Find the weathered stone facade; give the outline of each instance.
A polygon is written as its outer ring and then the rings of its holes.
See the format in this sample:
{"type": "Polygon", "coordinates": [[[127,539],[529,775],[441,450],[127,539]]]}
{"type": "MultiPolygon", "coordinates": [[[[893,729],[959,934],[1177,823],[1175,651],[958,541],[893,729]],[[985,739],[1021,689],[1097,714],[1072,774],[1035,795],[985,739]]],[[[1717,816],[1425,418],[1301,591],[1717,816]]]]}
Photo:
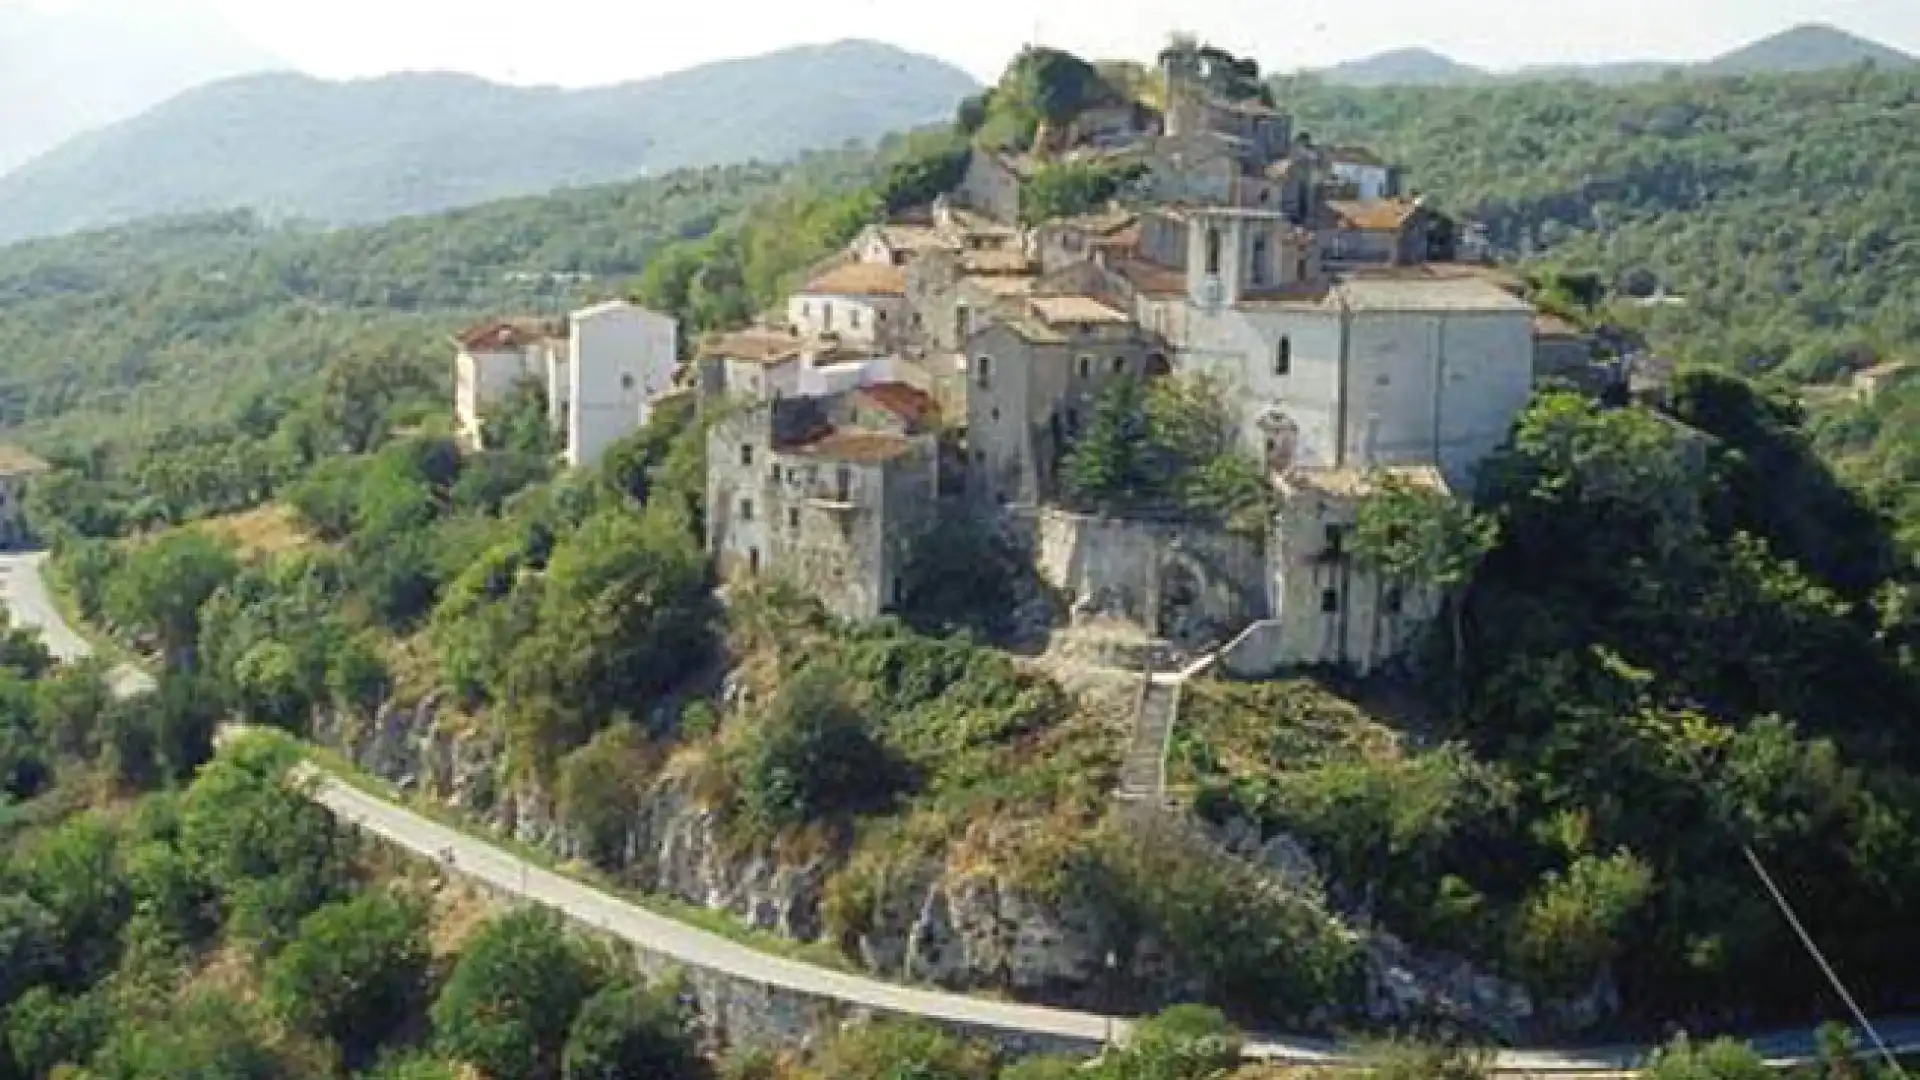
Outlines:
{"type": "Polygon", "coordinates": [[[837,615],[868,620],[895,608],[902,598],[913,545],[932,523],[938,496],[938,450],[935,438],[924,429],[932,404],[923,392],[891,382],[827,397],[801,397],[741,404],[713,424],[708,435],[707,529],[709,550],[723,580],[774,574],[793,580],[837,615]]]}

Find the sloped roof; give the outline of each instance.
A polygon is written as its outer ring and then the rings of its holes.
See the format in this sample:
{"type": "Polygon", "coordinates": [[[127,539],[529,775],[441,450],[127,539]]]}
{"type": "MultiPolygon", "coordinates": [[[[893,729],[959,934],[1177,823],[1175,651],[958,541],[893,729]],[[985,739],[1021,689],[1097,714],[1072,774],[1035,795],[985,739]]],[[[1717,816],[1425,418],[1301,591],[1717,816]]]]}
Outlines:
{"type": "Polygon", "coordinates": [[[1447,278],[1352,277],[1340,283],[1338,290],[1341,298],[1352,311],[1421,312],[1464,312],[1533,313],[1533,306],[1489,282],[1471,277],[1447,278]]]}
{"type": "Polygon", "coordinates": [[[725,358],[770,365],[797,358],[804,343],[800,338],[783,330],[763,327],[753,327],[712,337],[703,342],[700,351],[702,356],[725,358]]]}
{"type": "Polygon", "coordinates": [[[466,349],[476,351],[519,349],[558,336],[555,328],[536,319],[494,319],[468,328],[455,336],[457,343],[466,349]]]}
{"type": "Polygon", "coordinates": [[[1569,321],[1551,313],[1543,312],[1536,314],[1533,323],[1534,336],[1541,338],[1559,338],[1568,339],[1586,336],[1586,332],[1569,321]]]}
{"type": "Polygon", "coordinates": [[[862,387],[855,393],[858,398],[894,414],[910,426],[916,426],[938,413],[937,404],[931,396],[918,388],[904,382],[881,382],[862,387]]]}
{"type": "Polygon", "coordinates": [[[1132,318],[1125,313],[1091,296],[1079,295],[1033,297],[1028,304],[1042,320],[1051,325],[1078,324],[1092,324],[1123,325],[1133,323],[1132,318]]]}
{"type": "Polygon", "coordinates": [[[1328,200],[1327,206],[1339,226],[1366,231],[1399,231],[1419,212],[1420,207],[1410,200],[1390,198],[1371,200],[1328,200]]]}
{"type": "Polygon", "coordinates": [[[1139,292],[1150,297],[1165,298],[1185,295],[1187,286],[1185,274],[1176,268],[1167,267],[1141,259],[1121,259],[1113,261],[1112,266],[1139,292]]]}
{"type": "Polygon", "coordinates": [[[903,269],[895,265],[852,262],[829,269],[808,282],[799,292],[812,295],[849,296],[904,296],[906,292],[906,277],[903,269]]]}
{"type": "Polygon", "coordinates": [[[1385,168],[1388,164],[1368,148],[1357,146],[1336,146],[1325,149],[1325,155],[1330,161],[1368,167],[1385,168]]]}
{"type": "Polygon", "coordinates": [[[827,429],[806,441],[781,447],[782,452],[860,464],[876,464],[896,459],[908,453],[915,446],[912,438],[891,433],[843,427],[827,429]]]}

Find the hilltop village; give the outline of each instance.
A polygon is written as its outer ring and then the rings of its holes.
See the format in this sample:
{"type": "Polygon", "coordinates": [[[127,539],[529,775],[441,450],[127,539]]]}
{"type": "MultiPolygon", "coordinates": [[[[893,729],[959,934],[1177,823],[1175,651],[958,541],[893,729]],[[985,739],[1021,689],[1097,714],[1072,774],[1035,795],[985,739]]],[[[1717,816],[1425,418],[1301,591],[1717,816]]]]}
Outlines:
{"type": "Polygon", "coordinates": [[[477,327],[459,338],[456,408],[463,432],[478,442],[486,414],[522,379],[542,384],[571,464],[584,464],[643,422],[664,395],[694,395],[709,418],[706,538],[722,579],[782,576],[846,619],[873,619],[905,603],[915,544],[956,519],[992,524],[1067,603],[1072,624],[1108,628],[1127,664],[1174,662],[1211,652],[1235,675],[1260,677],[1299,665],[1340,665],[1365,673],[1402,652],[1438,599],[1367,573],[1348,545],[1359,501],[1384,482],[1463,494],[1542,379],[1592,376],[1595,344],[1574,327],[1534,309],[1517,277],[1459,257],[1458,227],[1411,192],[1397,169],[1364,148],[1317,145],[1233,56],[1177,43],[1133,89],[1083,88],[1069,121],[996,146],[984,116],[957,186],[932,201],[869,227],[752,326],[697,342],[683,364],[673,320],[620,301],[575,313],[564,325],[505,321],[477,327]],[[1270,488],[1271,515],[1250,530],[1156,506],[1125,513],[1079,513],[1062,500],[1062,464],[1117,384],[1188,381],[1219,402],[1229,444],[1270,488]]]}

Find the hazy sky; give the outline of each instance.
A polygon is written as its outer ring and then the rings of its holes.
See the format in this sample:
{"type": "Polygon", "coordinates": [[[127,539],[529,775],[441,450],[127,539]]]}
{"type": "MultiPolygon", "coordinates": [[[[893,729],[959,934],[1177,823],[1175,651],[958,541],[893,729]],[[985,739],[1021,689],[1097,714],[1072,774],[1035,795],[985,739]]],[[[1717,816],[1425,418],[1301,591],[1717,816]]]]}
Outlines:
{"type": "Polygon", "coordinates": [[[116,3],[156,9],[210,8],[245,36],[299,68],[328,77],[367,75],[399,69],[456,69],[500,80],[581,85],[637,78],[714,59],[757,53],[790,44],[869,36],[941,56],[987,78],[1034,32],[1045,43],[1099,55],[1146,55],[1158,49],[1170,29],[1188,29],[1226,47],[1253,55],[1272,70],[1323,64],[1400,46],[1423,45],[1487,66],[1629,58],[1701,58],[1798,22],[1823,20],[1920,53],[1920,0],[1607,0],[1606,4],[1544,0],[1328,0],[1318,3],[1257,0],[976,0],[947,4],[917,0],[444,0],[0,0],[0,6],[116,3]]]}

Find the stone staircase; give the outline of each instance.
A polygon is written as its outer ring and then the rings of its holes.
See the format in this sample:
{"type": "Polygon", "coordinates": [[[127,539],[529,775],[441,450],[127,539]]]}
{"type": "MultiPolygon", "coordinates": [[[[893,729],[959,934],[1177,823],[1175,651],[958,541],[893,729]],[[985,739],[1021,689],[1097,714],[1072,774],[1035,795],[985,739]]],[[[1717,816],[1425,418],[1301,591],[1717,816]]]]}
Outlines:
{"type": "Polygon", "coordinates": [[[1142,693],[1137,701],[1133,733],[1121,769],[1119,791],[1121,798],[1132,800],[1160,800],[1164,795],[1166,754],[1178,708],[1179,682],[1155,680],[1150,674],[1143,681],[1142,693]]]}

